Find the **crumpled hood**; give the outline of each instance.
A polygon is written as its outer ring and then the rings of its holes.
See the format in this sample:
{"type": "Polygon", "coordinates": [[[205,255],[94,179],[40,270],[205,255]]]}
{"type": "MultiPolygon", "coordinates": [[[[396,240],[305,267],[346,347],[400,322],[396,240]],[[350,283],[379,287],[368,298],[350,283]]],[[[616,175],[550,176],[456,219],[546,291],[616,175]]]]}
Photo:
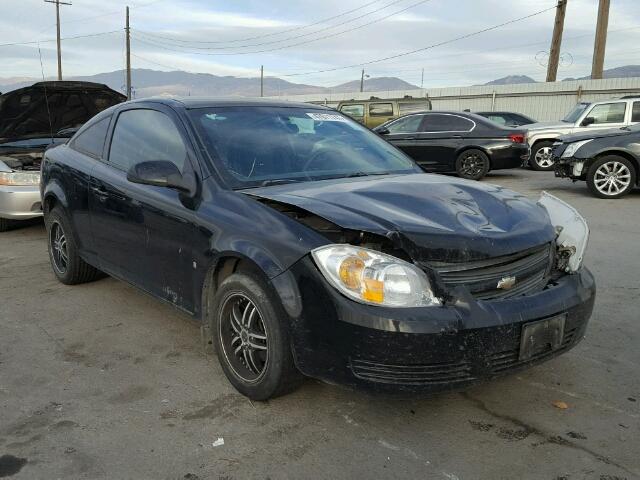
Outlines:
{"type": "Polygon", "coordinates": [[[343,228],[364,231],[387,236],[408,252],[414,260],[461,261],[476,260],[514,253],[552,241],[556,234],[545,210],[522,195],[497,186],[437,175],[423,174],[381,176],[299,183],[244,190],[244,193],[298,207],[324,218],[343,228]]]}

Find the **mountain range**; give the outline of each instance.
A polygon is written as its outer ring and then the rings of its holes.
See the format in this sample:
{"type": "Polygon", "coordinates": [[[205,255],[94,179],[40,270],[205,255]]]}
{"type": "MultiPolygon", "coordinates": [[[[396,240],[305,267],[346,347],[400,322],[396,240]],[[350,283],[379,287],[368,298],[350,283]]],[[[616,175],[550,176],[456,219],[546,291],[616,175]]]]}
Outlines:
{"type": "MultiPolygon", "coordinates": [[[[160,71],[148,69],[132,69],[132,81],[135,98],[162,95],[225,96],[258,96],[260,92],[260,79],[229,76],[220,76],[204,73],[192,73],[181,71],[160,71]]],[[[277,77],[264,77],[264,96],[282,95],[346,93],[360,91],[360,80],[355,80],[330,87],[325,87],[291,82],[277,77]]],[[[364,80],[364,90],[369,92],[413,90],[420,88],[396,77],[375,77],[364,80]]],[[[125,74],[122,70],[87,76],[74,77],[69,79],[103,83],[115,90],[124,92],[125,74]]],[[[25,77],[13,77],[11,78],[0,78],[0,91],[5,92],[33,84],[40,79],[25,77]]],[[[603,71],[606,78],[640,77],[640,65],[627,65],[603,71]]],[[[534,79],[525,75],[511,75],[488,82],[484,85],[501,85],[527,83],[537,83],[534,79]]],[[[589,79],[588,75],[577,79],[589,79]]],[[[576,80],[572,77],[563,80],[576,80]]]]}
{"type": "MultiPolygon", "coordinates": [[[[132,82],[135,97],[144,97],[162,95],[225,96],[260,96],[260,79],[229,76],[220,76],[203,73],[192,73],[181,71],[173,71],[169,72],[146,69],[132,69],[132,82]]],[[[324,87],[290,82],[276,77],[264,77],[264,96],[305,94],[338,93],[359,91],[360,79],[329,87],[324,87]]],[[[418,87],[395,77],[376,77],[366,79],[364,85],[366,91],[410,90],[418,87]]],[[[126,73],[122,70],[88,76],[78,76],[67,79],[102,83],[117,91],[124,91],[126,73]]],[[[33,78],[6,79],[0,78],[0,91],[5,92],[33,84],[39,79],[33,78]]]]}

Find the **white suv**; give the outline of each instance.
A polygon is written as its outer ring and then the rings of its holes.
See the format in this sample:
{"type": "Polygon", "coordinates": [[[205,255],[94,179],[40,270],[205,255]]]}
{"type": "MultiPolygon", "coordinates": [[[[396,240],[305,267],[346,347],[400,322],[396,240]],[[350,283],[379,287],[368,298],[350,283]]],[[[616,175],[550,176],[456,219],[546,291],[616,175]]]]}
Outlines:
{"type": "Polygon", "coordinates": [[[562,135],[595,129],[609,129],[618,128],[640,122],[640,96],[624,97],[620,99],[597,102],[580,102],[559,122],[537,123],[527,125],[528,135],[528,141],[531,148],[531,155],[529,161],[530,166],[536,170],[553,170],[553,159],[551,154],[552,146],[556,138],[562,135]]]}

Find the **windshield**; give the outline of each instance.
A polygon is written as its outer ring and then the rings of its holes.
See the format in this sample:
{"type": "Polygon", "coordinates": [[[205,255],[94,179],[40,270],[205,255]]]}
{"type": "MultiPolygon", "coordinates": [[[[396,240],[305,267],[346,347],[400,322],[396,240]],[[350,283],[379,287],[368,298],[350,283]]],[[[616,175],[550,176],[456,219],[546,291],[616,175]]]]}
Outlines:
{"type": "Polygon", "coordinates": [[[255,106],[257,107],[229,107],[194,109],[189,113],[219,171],[234,189],[246,188],[285,183],[370,175],[422,172],[407,156],[361,125],[339,113],[305,108],[255,106]]]}
{"type": "Polygon", "coordinates": [[[585,110],[589,107],[590,103],[578,103],[565,117],[562,121],[569,123],[575,123],[581,116],[585,110]]]}

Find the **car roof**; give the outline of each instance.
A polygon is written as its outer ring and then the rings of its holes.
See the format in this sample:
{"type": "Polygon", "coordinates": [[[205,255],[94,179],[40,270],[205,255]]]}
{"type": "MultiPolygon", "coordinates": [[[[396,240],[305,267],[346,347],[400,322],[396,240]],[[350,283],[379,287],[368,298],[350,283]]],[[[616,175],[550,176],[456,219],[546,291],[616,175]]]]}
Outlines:
{"type": "Polygon", "coordinates": [[[157,103],[180,108],[191,109],[214,107],[231,107],[235,106],[248,107],[262,106],[269,107],[297,108],[333,110],[324,106],[310,103],[286,101],[274,99],[257,98],[225,97],[179,97],[152,97],[135,100],[128,103],[157,103]]]}

